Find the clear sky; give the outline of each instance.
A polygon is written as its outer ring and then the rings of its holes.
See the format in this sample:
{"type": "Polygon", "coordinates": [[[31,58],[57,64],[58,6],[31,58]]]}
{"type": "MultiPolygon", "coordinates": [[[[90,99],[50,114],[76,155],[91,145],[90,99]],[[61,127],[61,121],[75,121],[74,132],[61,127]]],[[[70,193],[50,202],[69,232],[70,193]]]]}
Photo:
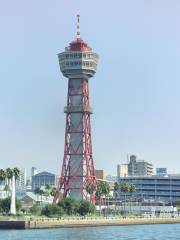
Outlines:
{"type": "Polygon", "coordinates": [[[140,159],[144,159],[153,163],[155,167],[167,167],[171,173],[180,172],[180,18],[180,0],[121,0],[101,1],[93,0],[89,1],[79,0],[33,0],[29,1],[19,0],[14,1],[6,0],[0,0],[0,138],[0,168],[11,166],[16,166],[29,168],[36,165],[39,170],[48,170],[59,174],[62,162],[64,143],[65,115],[62,110],[66,103],[67,87],[67,81],[60,72],[58,64],[57,53],[63,51],[70,41],[74,39],[76,28],[76,14],[81,14],[81,35],[100,56],[97,74],[90,82],[91,105],[94,109],[92,120],[94,161],[96,168],[104,168],[106,172],[112,174],[116,174],[116,165],[127,161],[127,154],[136,154],[140,159]]]}

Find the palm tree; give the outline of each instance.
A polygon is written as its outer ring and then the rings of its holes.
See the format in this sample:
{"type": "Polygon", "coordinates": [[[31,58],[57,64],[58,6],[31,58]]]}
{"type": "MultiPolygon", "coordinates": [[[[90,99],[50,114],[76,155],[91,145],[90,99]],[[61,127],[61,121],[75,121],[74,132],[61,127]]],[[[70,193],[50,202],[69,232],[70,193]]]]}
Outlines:
{"type": "Polygon", "coordinates": [[[96,185],[88,181],[87,180],[85,187],[86,187],[86,191],[90,196],[91,200],[93,198],[91,198],[94,193],[96,190],[96,185]]]}
{"type": "Polygon", "coordinates": [[[0,169],[0,180],[1,182],[5,180],[6,178],[6,172],[2,169],[0,169]]]}
{"type": "Polygon", "coordinates": [[[108,183],[108,182],[103,181],[101,182],[100,183],[101,190],[103,197],[104,195],[105,203],[105,216],[106,214],[106,209],[107,205],[106,207],[107,203],[106,205],[106,199],[110,192],[110,187],[108,183]]]}
{"type": "Polygon", "coordinates": [[[42,189],[38,188],[37,187],[34,191],[34,193],[41,196],[41,205],[42,203],[42,196],[44,195],[44,191],[42,189]]]}
{"type": "Polygon", "coordinates": [[[55,187],[53,187],[52,189],[51,187],[50,195],[54,197],[55,196],[57,192],[55,187]]]}
{"type": "Polygon", "coordinates": [[[16,181],[20,176],[20,170],[16,167],[12,169],[13,173],[13,176],[14,174],[16,181]]]}
{"type": "Polygon", "coordinates": [[[99,207],[100,213],[101,215],[101,202],[102,192],[99,186],[99,185],[98,183],[97,188],[95,194],[95,196],[98,202],[99,202],[99,207]]]}
{"type": "Polygon", "coordinates": [[[106,198],[110,191],[110,187],[108,183],[104,181],[100,181],[97,186],[96,194],[95,192],[96,197],[99,201],[100,213],[101,211],[101,197],[104,196],[105,198],[105,202],[106,200],[106,198]]]}
{"type": "Polygon", "coordinates": [[[6,184],[4,188],[4,190],[6,193],[6,198],[8,194],[9,196],[10,189],[9,185],[6,184]]]}
{"type": "Polygon", "coordinates": [[[4,171],[6,171],[6,175],[8,183],[9,186],[12,179],[13,175],[13,170],[10,168],[8,168],[4,171]]]}
{"type": "Polygon", "coordinates": [[[46,193],[41,189],[39,190],[39,194],[41,197],[41,205],[42,203],[42,196],[46,193]]]}
{"type": "Polygon", "coordinates": [[[125,183],[121,183],[120,186],[121,193],[122,191],[124,194],[124,213],[125,211],[126,199],[126,195],[129,191],[129,185],[130,187],[129,183],[123,182],[125,183]]]}
{"type": "Polygon", "coordinates": [[[136,190],[136,186],[133,184],[129,184],[129,191],[131,194],[132,197],[133,192],[137,191],[136,190]]]}
{"type": "Polygon", "coordinates": [[[36,188],[34,191],[35,194],[39,194],[40,192],[40,188],[36,188]]]}
{"type": "Polygon", "coordinates": [[[117,200],[118,193],[119,187],[119,185],[116,181],[114,184],[114,189],[115,203],[115,214],[116,214],[117,200]]]}
{"type": "Polygon", "coordinates": [[[50,184],[46,184],[45,189],[49,191],[51,189],[51,185],[50,184]]]}
{"type": "Polygon", "coordinates": [[[2,169],[0,169],[0,183],[2,183],[3,184],[6,178],[6,174],[4,170],[2,169]]]}
{"type": "Polygon", "coordinates": [[[51,188],[50,184],[46,184],[45,188],[45,192],[44,193],[46,197],[46,201],[47,199],[50,195],[51,188]]]}
{"type": "Polygon", "coordinates": [[[131,199],[130,199],[132,202],[132,198],[133,192],[137,191],[136,190],[136,186],[133,184],[129,184],[129,192],[131,195],[131,199]]]}
{"type": "Polygon", "coordinates": [[[6,174],[7,184],[9,186],[8,197],[10,196],[11,186],[12,179],[13,175],[13,170],[11,168],[7,168],[5,171],[6,174]]]}

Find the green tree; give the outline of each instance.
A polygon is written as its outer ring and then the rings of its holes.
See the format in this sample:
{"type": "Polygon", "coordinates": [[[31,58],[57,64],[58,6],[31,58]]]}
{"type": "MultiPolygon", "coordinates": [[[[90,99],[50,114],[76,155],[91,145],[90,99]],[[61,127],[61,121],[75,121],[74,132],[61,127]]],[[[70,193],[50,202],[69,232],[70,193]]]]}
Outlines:
{"type": "Polygon", "coordinates": [[[125,209],[126,201],[127,194],[129,191],[130,187],[129,183],[125,182],[124,182],[120,184],[120,191],[124,193],[124,211],[125,213],[125,209]]]}
{"type": "Polygon", "coordinates": [[[96,212],[95,211],[95,206],[90,203],[89,201],[84,200],[80,201],[80,203],[79,210],[78,211],[81,216],[84,216],[88,214],[96,212]]]}
{"type": "Polygon", "coordinates": [[[2,209],[2,213],[7,214],[9,213],[11,200],[9,199],[11,198],[5,198],[7,199],[2,199],[0,202],[0,208],[2,209]]]}
{"type": "Polygon", "coordinates": [[[99,187],[102,194],[102,195],[107,196],[108,195],[110,191],[110,187],[108,183],[109,182],[102,181],[100,183],[99,181],[98,187],[99,187]]]}
{"type": "Polygon", "coordinates": [[[36,188],[34,191],[35,194],[40,194],[40,188],[36,188]]]}
{"type": "Polygon", "coordinates": [[[15,176],[15,180],[19,179],[20,175],[20,170],[16,167],[12,169],[13,175],[15,176]]]}
{"type": "Polygon", "coordinates": [[[6,172],[2,169],[0,169],[0,181],[4,181],[6,178],[6,172]]]}
{"type": "Polygon", "coordinates": [[[50,192],[51,188],[51,185],[50,184],[46,184],[45,189],[46,190],[50,192]]]}
{"type": "Polygon", "coordinates": [[[22,204],[20,200],[16,199],[16,209],[17,211],[21,210],[22,204]]]}
{"type": "Polygon", "coordinates": [[[57,188],[53,187],[50,192],[50,195],[54,197],[56,194],[56,189],[57,188]]]}
{"type": "Polygon", "coordinates": [[[45,206],[42,210],[42,214],[48,217],[56,217],[54,216],[58,217],[62,216],[64,213],[64,211],[62,207],[56,204],[49,204],[45,206]]]}
{"type": "Polygon", "coordinates": [[[85,186],[86,188],[87,193],[91,195],[95,192],[96,188],[96,185],[88,181],[87,181],[85,186]]]}
{"type": "Polygon", "coordinates": [[[46,201],[47,199],[50,195],[51,190],[51,186],[48,184],[46,184],[45,189],[44,195],[46,196],[46,201]]]}
{"type": "Polygon", "coordinates": [[[132,201],[132,196],[133,194],[136,190],[136,186],[133,184],[129,184],[129,192],[131,196],[130,197],[130,202],[131,206],[130,204],[131,213],[132,211],[132,203],[131,205],[132,201]]]}
{"type": "Polygon", "coordinates": [[[64,198],[57,204],[63,208],[65,213],[69,215],[76,214],[77,214],[77,213],[79,209],[79,202],[72,198],[68,197],[69,198],[64,198]]]}
{"type": "Polygon", "coordinates": [[[117,206],[117,198],[119,189],[119,185],[116,181],[114,184],[114,191],[115,205],[115,212],[116,214],[117,206]]]}
{"type": "Polygon", "coordinates": [[[31,207],[30,212],[34,215],[40,215],[41,213],[41,209],[38,207],[39,206],[35,204],[31,207]]]}
{"type": "Polygon", "coordinates": [[[6,184],[4,188],[4,191],[9,192],[10,190],[10,189],[9,185],[6,184]]]}
{"type": "MultiPolygon", "coordinates": [[[[2,213],[8,214],[10,210],[11,199],[9,198],[5,198],[7,199],[1,199],[0,202],[0,208],[2,213]]],[[[21,209],[21,202],[20,201],[16,199],[16,209],[19,210],[21,209]]]]}
{"type": "Polygon", "coordinates": [[[8,180],[8,185],[13,176],[13,170],[11,168],[7,168],[6,171],[6,176],[8,180]]]}
{"type": "Polygon", "coordinates": [[[45,193],[42,189],[39,190],[39,194],[41,197],[41,205],[42,203],[42,198],[45,193]]]}
{"type": "Polygon", "coordinates": [[[42,189],[38,188],[37,187],[34,191],[34,193],[41,196],[41,205],[42,203],[42,198],[45,193],[42,189]]]}
{"type": "Polygon", "coordinates": [[[98,182],[98,183],[95,195],[97,200],[99,201],[100,214],[101,212],[101,202],[103,195],[105,198],[106,201],[106,196],[108,195],[110,191],[110,187],[108,183],[104,181],[102,181],[98,182]]]}
{"type": "Polygon", "coordinates": [[[132,195],[136,190],[136,186],[133,184],[129,184],[129,192],[131,193],[131,197],[132,195]]]}

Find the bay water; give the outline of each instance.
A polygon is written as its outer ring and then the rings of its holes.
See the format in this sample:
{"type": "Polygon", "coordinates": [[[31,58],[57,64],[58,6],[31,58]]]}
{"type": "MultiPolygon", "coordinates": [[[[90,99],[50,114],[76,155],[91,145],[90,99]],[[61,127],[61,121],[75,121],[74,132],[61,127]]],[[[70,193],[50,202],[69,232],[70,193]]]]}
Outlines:
{"type": "Polygon", "coordinates": [[[159,224],[155,225],[150,225],[118,226],[96,227],[67,228],[50,229],[30,230],[0,230],[0,240],[59,240],[180,240],[180,224],[159,224]]]}

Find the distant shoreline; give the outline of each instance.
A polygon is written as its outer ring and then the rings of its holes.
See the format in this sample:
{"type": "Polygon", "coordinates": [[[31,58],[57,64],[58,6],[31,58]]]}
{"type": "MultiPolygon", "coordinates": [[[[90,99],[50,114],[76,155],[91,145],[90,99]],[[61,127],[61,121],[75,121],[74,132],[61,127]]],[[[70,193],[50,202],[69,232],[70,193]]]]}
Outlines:
{"type": "Polygon", "coordinates": [[[68,228],[87,227],[91,227],[112,226],[120,226],[137,225],[158,224],[175,224],[180,223],[180,218],[162,218],[158,217],[156,218],[153,217],[149,218],[122,218],[108,219],[104,218],[100,219],[91,218],[79,219],[50,219],[52,218],[46,219],[40,219],[25,221],[26,220],[19,221],[21,220],[0,220],[0,229],[36,229],[57,228],[68,228]]]}

